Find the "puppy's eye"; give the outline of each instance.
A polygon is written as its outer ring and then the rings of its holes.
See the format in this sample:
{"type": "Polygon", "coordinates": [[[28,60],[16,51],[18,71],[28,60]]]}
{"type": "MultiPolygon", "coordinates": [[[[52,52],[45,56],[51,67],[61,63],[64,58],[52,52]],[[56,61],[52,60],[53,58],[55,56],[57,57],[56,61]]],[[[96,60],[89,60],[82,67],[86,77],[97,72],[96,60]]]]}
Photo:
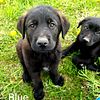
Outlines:
{"type": "Polygon", "coordinates": [[[38,21],[32,21],[34,22],[30,23],[28,27],[29,27],[33,29],[35,29],[36,28],[38,23],[36,22],[38,21]]]}
{"type": "Polygon", "coordinates": [[[32,23],[29,25],[29,27],[34,28],[36,27],[36,25],[32,23]]]}
{"type": "Polygon", "coordinates": [[[84,29],[86,30],[90,29],[86,26],[84,26],[84,29]]]}
{"type": "Polygon", "coordinates": [[[55,27],[55,23],[54,22],[50,22],[49,25],[49,27],[53,29],[55,27]]]}
{"type": "Polygon", "coordinates": [[[50,17],[47,21],[49,28],[53,29],[55,27],[55,23],[50,17]]]}

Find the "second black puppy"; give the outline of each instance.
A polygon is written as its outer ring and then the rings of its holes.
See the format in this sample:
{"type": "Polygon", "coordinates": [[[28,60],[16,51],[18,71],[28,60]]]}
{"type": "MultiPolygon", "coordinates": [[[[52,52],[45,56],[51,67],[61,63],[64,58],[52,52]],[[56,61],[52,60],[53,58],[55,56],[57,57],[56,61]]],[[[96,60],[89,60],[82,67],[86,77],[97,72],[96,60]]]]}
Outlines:
{"type": "Polygon", "coordinates": [[[68,54],[79,50],[80,54],[74,57],[73,56],[72,62],[76,65],[78,69],[82,69],[83,66],[86,66],[87,69],[95,71],[100,71],[100,69],[97,65],[96,63],[96,65],[94,64],[96,60],[100,55],[100,18],[89,17],[91,18],[86,18],[79,22],[78,29],[81,25],[81,30],[79,35],[78,35],[76,40],[73,44],[72,42],[72,45],[67,48],[68,49],[63,50],[62,58],[63,58],[68,55],[68,54]]]}

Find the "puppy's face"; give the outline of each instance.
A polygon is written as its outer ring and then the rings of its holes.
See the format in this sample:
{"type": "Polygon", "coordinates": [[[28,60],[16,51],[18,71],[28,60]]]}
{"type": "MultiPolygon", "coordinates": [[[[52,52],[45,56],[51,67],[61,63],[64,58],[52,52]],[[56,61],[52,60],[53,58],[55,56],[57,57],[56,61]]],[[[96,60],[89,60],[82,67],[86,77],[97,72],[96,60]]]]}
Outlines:
{"type": "MultiPolygon", "coordinates": [[[[66,20],[66,19],[60,17],[58,13],[52,8],[47,6],[40,6],[30,10],[24,18],[24,27],[23,25],[25,33],[22,33],[24,36],[26,32],[26,36],[30,43],[31,47],[34,51],[41,52],[47,52],[52,50],[56,47],[58,40],[59,35],[62,30],[62,35],[66,34],[69,28],[69,24],[66,20]]],[[[20,30],[19,25],[23,22],[21,21],[19,21],[18,26],[19,32],[20,30]]]]}
{"type": "Polygon", "coordinates": [[[55,48],[59,33],[61,30],[59,17],[52,11],[49,9],[40,7],[30,11],[28,15],[25,23],[26,31],[27,34],[29,38],[29,40],[31,44],[32,49],[35,51],[39,51],[43,52],[53,50],[55,48]]]}
{"type": "Polygon", "coordinates": [[[87,18],[83,20],[79,23],[79,26],[82,25],[80,34],[79,35],[79,39],[80,41],[84,41],[85,42],[87,46],[91,46],[95,44],[100,41],[100,18],[87,18]]]}

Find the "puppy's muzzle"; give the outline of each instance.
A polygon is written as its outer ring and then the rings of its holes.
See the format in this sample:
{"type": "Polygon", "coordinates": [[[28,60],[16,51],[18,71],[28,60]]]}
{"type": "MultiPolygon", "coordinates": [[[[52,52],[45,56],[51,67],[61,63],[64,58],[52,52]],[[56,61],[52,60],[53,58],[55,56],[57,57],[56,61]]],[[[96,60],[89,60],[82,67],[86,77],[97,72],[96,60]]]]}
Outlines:
{"type": "Polygon", "coordinates": [[[47,37],[43,36],[45,37],[39,37],[36,42],[36,44],[39,48],[44,49],[49,45],[49,41],[48,41],[47,37]]]}
{"type": "Polygon", "coordinates": [[[90,42],[90,39],[88,37],[84,37],[83,40],[87,41],[85,42],[90,42]]]}
{"type": "Polygon", "coordinates": [[[85,36],[83,39],[83,40],[87,41],[85,42],[90,42],[90,38],[91,40],[90,35],[85,36]]]}

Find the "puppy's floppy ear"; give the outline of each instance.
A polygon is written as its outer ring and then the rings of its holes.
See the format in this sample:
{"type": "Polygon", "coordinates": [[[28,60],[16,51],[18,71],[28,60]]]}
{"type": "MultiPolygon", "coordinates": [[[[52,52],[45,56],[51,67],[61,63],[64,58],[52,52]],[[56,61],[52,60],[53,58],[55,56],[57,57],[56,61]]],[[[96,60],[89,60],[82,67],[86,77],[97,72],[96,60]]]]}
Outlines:
{"type": "Polygon", "coordinates": [[[78,27],[76,28],[78,28],[87,21],[90,20],[91,20],[92,17],[87,17],[89,18],[86,18],[79,22],[78,27]]]}
{"type": "Polygon", "coordinates": [[[61,24],[62,37],[64,40],[65,33],[66,35],[70,27],[70,23],[69,22],[61,13],[61,11],[60,13],[57,9],[55,10],[59,18],[60,18],[61,24]]]}
{"type": "Polygon", "coordinates": [[[18,31],[22,34],[23,40],[25,36],[25,24],[27,13],[24,13],[23,16],[20,17],[18,21],[17,26],[18,31]]]}
{"type": "Polygon", "coordinates": [[[60,19],[61,23],[62,38],[64,39],[65,33],[66,35],[70,27],[70,23],[68,21],[64,16],[60,16],[59,12],[58,11],[58,15],[60,19]]]}
{"type": "Polygon", "coordinates": [[[64,16],[60,16],[61,23],[62,31],[62,37],[64,40],[65,33],[66,35],[70,27],[70,24],[64,16]]]}

